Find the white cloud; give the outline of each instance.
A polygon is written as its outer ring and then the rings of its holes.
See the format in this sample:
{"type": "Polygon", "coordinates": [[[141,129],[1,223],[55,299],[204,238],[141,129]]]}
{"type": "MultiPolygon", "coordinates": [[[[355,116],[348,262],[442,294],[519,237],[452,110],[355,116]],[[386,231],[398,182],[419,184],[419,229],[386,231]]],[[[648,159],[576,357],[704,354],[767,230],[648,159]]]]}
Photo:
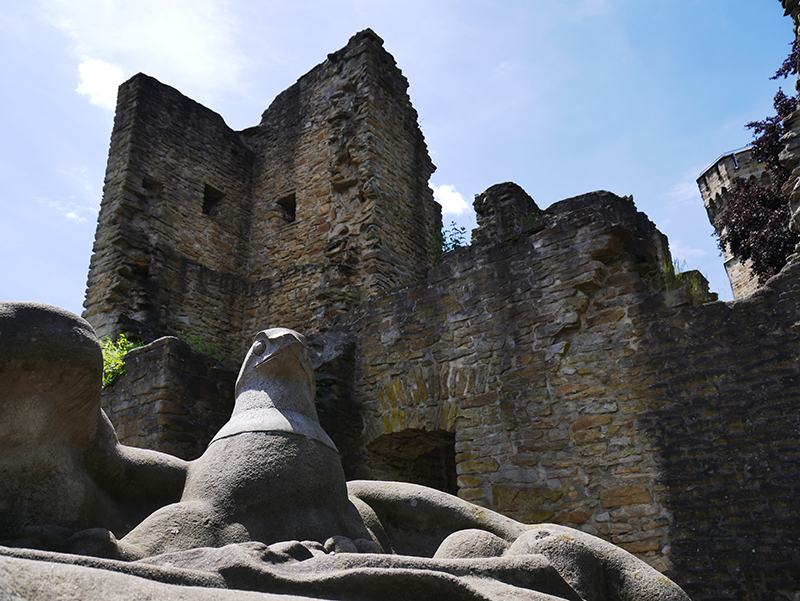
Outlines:
{"type": "Polygon", "coordinates": [[[706,256],[707,252],[702,249],[686,245],[679,239],[670,240],[669,246],[673,259],[687,262],[691,262],[690,260],[695,260],[700,259],[706,256]]]}
{"type": "Polygon", "coordinates": [[[693,206],[699,203],[702,207],[702,201],[697,184],[693,181],[683,181],[675,184],[663,195],[671,201],[671,205],[675,207],[693,206]]]}
{"type": "Polygon", "coordinates": [[[83,95],[88,95],[91,103],[112,111],[116,108],[117,89],[124,80],[124,75],[120,68],[98,59],[88,59],[79,65],[79,70],[81,81],[76,91],[83,95]]]}
{"type": "Polygon", "coordinates": [[[80,216],[71,210],[70,212],[65,214],[64,217],[70,220],[76,221],[80,223],[84,223],[88,221],[86,218],[80,216]]]}
{"type": "Polygon", "coordinates": [[[504,61],[495,67],[494,72],[494,78],[501,78],[514,71],[514,67],[509,61],[504,61]]]}
{"type": "Polygon", "coordinates": [[[81,224],[92,223],[96,221],[100,203],[101,191],[94,181],[100,178],[93,176],[88,168],[84,166],[71,166],[59,170],[63,189],[65,193],[63,199],[55,200],[44,198],[37,199],[38,203],[59,214],[71,222],[81,224]]]}
{"type": "Polygon", "coordinates": [[[454,186],[448,185],[434,186],[433,184],[429,184],[434,194],[434,198],[442,207],[442,213],[445,215],[460,215],[471,210],[471,207],[459,192],[457,192],[454,186]]]}
{"type": "Polygon", "coordinates": [[[201,95],[229,89],[238,85],[238,75],[245,60],[236,49],[236,34],[224,0],[128,0],[124,2],[101,0],[40,0],[40,13],[44,21],[66,33],[73,40],[73,51],[80,57],[96,57],[108,64],[118,65],[128,76],[144,71],[190,94],[201,95]]]}
{"type": "Polygon", "coordinates": [[[45,199],[38,199],[39,203],[56,212],[62,214],[63,217],[69,221],[81,224],[89,223],[91,218],[92,222],[96,219],[95,215],[97,211],[94,207],[80,205],[74,202],[66,201],[57,201],[45,199]]]}

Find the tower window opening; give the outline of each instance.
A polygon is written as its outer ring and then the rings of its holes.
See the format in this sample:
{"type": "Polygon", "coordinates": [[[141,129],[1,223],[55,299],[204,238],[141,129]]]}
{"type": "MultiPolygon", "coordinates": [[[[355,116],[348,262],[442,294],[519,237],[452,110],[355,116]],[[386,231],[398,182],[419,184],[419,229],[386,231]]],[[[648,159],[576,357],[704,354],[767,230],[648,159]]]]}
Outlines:
{"type": "Polygon", "coordinates": [[[214,217],[215,217],[219,211],[220,202],[224,197],[224,193],[206,184],[204,187],[202,213],[214,217]]]}
{"type": "Polygon", "coordinates": [[[279,212],[281,216],[286,223],[293,223],[296,218],[296,197],[294,192],[279,199],[276,204],[279,212]]]}

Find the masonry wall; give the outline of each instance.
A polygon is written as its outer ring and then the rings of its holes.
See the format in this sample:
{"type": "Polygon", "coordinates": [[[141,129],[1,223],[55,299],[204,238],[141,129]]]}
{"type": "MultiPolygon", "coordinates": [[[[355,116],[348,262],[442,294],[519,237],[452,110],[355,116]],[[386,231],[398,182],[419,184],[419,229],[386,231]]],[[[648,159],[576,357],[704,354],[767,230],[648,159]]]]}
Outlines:
{"type": "Polygon", "coordinates": [[[84,315],[102,337],[126,332],[146,341],[182,330],[216,343],[226,355],[238,349],[241,328],[250,213],[252,154],[235,133],[227,127],[220,116],[153,79],[140,73],[120,87],[98,228],[90,268],[84,315]]]}
{"type": "Polygon", "coordinates": [[[125,355],[125,372],[103,390],[101,406],[114,425],[119,441],[125,445],[156,450],[188,460],[195,460],[203,453],[215,434],[229,419],[233,408],[236,373],[211,357],[193,350],[184,342],[174,337],[163,337],[143,347],[137,348],[125,355]]]}
{"type": "MultiPolygon", "coordinates": [[[[175,337],[162,337],[145,346],[134,349],[124,356],[124,371],[102,390],[101,406],[113,424],[119,441],[124,445],[155,450],[189,460],[200,458],[213,437],[230,418],[235,402],[235,384],[238,371],[230,368],[213,357],[192,349],[186,342],[175,337]]],[[[307,338],[316,383],[315,404],[320,423],[337,446],[348,480],[367,476],[360,468],[361,461],[359,444],[362,426],[359,408],[353,398],[354,339],[339,332],[330,331],[307,338]]]]}
{"type": "Polygon", "coordinates": [[[346,325],[359,334],[355,392],[364,419],[363,456],[374,477],[408,479],[398,470],[387,469],[384,449],[412,456],[414,447],[420,452],[453,433],[458,492],[461,497],[528,523],[550,520],[575,526],[618,543],[662,570],[669,568],[670,513],[663,501],[655,442],[639,419],[649,404],[644,398],[652,380],[643,376],[638,347],[648,325],[643,313],[675,298],[660,296],[663,238],[629,200],[602,192],[557,203],[523,231],[504,231],[490,243],[461,250],[430,271],[426,279],[358,309],[346,325]]]}
{"type": "Polygon", "coordinates": [[[326,329],[335,317],[376,293],[419,279],[431,264],[430,242],[441,229],[440,209],[426,182],[434,169],[406,91],[408,84],[377,36],[368,30],[355,35],[344,49],[334,53],[274,100],[258,126],[243,132],[257,154],[249,276],[251,280],[244,337],[269,324],[300,328],[310,333],[326,329]]]}
{"type": "Polygon", "coordinates": [[[800,426],[800,383],[797,298],[800,293],[800,257],[796,256],[783,271],[747,300],[661,309],[650,318],[640,347],[644,353],[643,376],[652,383],[646,392],[656,399],[641,416],[658,450],[664,501],[672,513],[674,530],[671,543],[672,576],[695,601],[706,599],[794,599],[800,590],[800,508],[795,500],[800,492],[800,450],[796,442],[800,426]]]}
{"type": "Polygon", "coordinates": [[[335,318],[365,299],[422,277],[434,259],[431,244],[441,229],[441,211],[427,183],[433,168],[407,92],[408,83],[376,34],[365,29],[275,99],[258,126],[237,133],[228,128],[219,115],[142,73],[121,86],[100,215],[90,270],[84,315],[103,337],[126,333],[145,341],[182,332],[215,343],[234,366],[254,333],[272,325],[299,328],[310,334],[325,331],[335,318]]]}
{"type": "Polygon", "coordinates": [[[694,599],[774,599],[776,590],[794,591],[799,580],[800,513],[794,502],[800,480],[796,433],[800,430],[796,325],[799,263],[794,263],[748,301],[698,304],[691,286],[666,291],[661,274],[662,237],[628,200],[606,193],[596,193],[555,204],[525,230],[451,254],[422,281],[359,308],[345,325],[359,333],[355,393],[362,406],[364,468],[372,477],[415,480],[387,456],[413,458],[429,451],[451,432],[458,490],[461,497],[526,522],[552,521],[573,526],[619,544],[677,580],[694,599]]]}

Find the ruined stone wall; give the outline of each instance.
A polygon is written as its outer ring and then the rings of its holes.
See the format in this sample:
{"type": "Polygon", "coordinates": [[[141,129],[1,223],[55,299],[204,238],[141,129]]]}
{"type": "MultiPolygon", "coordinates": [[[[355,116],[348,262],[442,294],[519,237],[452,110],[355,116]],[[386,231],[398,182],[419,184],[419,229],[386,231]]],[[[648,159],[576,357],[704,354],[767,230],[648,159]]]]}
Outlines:
{"type": "Polygon", "coordinates": [[[434,169],[406,91],[408,84],[377,36],[368,30],[353,37],[345,48],[335,53],[275,99],[258,126],[243,132],[257,153],[249,274],[251,285],[244,337],[269,324],[279,324],[312,333],[328,326],[334,317],[377,292],[419,279],[431,264],[430,241],[441,228],[440,210],[426,182],[434,169]]]}
{"type": "Polygon", "coordinates": [[[444,433],[451,433],[459,496],[527,522],[552,521],[574,526],[619,544],[672,577],[696,599],[770,599],[799,581],[800,514],[795,503],[800,473],[796,434],[800,429],[800,406],[797,334],[800,263],[794,263],[747,301],[695,304],[690,287],[664,290],[662,237],[629,201],[604,192],[554,204],[535,222],[516,234],[502,233],[493,243],[456,251],[422,281],[359,308],[344,326],[358,333],[355,396],[362,405],[364,469],[374,477],[412,480],[395,458],[413,459],[444,443],[444,433]]]}
{"type": "Polygon", "coordinates": [[[252,153],[218,115],[150,77],[139,74],[121,86],[94,249],[90,267],[84,316],[103,337],[125,332],[147,340],[182,330],[216,343],[227,355],[237,349],[240,335],[250,209],[252,153]]]}
{"type": "Polygon", "coordinates": [[[365,229],[365,287],[369,296],[421,279],[433,263],[432,243],[441,231],[441,206],[434,201],[428,181],[435,168],[429,157],[422,133],[417,126],[417,115],[406,93],[408,84],[389,53],[365,53],[366,66],[373,75],[366,90],[362,136],[371,142],[362,156],[353,154],[352,159],[359,167],[359,194],[363,195],[365,207],[374,206],[365,229]]]}
{"type": "Polygon", "coordinates": [[[662,497],[674,517],[670,557],[675,570],[669,574],[697,601],[716,599],[770,600],[795,597],[800,589],[800,508],[795,501],[800,490],[800,447],[796,444],[800,425],[800,379],[798,335],[800,286],[800,257],[795,256],[783,271],[748,300],[661,309],[650,317],[640,347],[646,359],[642,364],[644,378],[652,383],[646,392],[659,400],[639,416],[648,429],[658,452],[662,497]]]}
{"type": "Polygon", "coordinates": [[[254,332],[278,324],[312,333],[324,331],[336,317],[364,299],[422,277],[434,258],[430,243],[441,230],[441,210],[426,182],[434,169],[407,93],[408,83],[376,34],[366,29],[276,98],[257,126],[238,133],[229,129],[220,116],[150,77],[140,74],[121,86],[104,192],[89,277],[84,315],[103,337],[125,332],[145,340],[182,331],[215,343],[235,365],[254,332]]]}
{"type": "MultiPolygon", "coordinates": [[[[124,356],[124,371],[102,390],[101,405],[113,424],[120,442],[125,445],[159,451],[190,460],[198,458],[205,450],[213,437],[230,418],[234,406],[237,372],[210,356],[192,349],[186,342],[174,337],[163,337],[151,343],[133,350],[124,356]]],[[[359,443],[362,426],[360,414],[352,393],[353,380],[354,340],[335,332],[327,332],[307,339],[316,381],[316,407],[321,425],[334,442],[341,456],[345,472],[351,480],[362,476],[359,472],[359,443]]]]}
{"type": "Polygon", "coordinates": [[[607,193],[596,193],[557,203],[523,231],[499,231],[493,242],[456,251],[422,281],[358,309],[347,325],[358,334],[356,397],[362,404],[364,458],[374,477],[406,479],[400,471],[387,467],[387,456],[422,454],[444,439],[443,433],[453,433],[458,492],[460,497],[529,523],[551,520],[575,526],[618,543],[663,570],[668,568],[670,514],[661,497],[658,460],[652,437],[639,418],[651,403],[646,394],[653,379],[643,376],[639,346],[649,324],[644,314],[663,303],[686,302],[685,292],[660,294],[662,237],[630,201],[607,193]]]}
{"type": "Polygon", "coordinates": [[[184,342],[174,337],[164,337],[125,355],[125,372],[103,389],[101,405],[115,427],[119,441],[126,445],[160,451],[188,460],[196,459],[202,454],[218,430],[228,421],[233,408],[236,373],[211,357],[193,350],[184,342]]]}

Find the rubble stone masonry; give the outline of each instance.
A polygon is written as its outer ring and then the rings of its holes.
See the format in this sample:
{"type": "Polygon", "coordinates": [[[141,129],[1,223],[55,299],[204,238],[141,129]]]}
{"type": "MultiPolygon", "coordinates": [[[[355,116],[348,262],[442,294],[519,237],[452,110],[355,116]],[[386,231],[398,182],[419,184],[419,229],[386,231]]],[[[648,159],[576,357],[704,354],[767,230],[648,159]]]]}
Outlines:
{"type": "Polygon", "coordinates": [[[248,275],[250,281],[245,327],[246,338],[263,327],[264,322],[313,331],[367,297],[422,277],[431,264],[430,241],[441,229],[440,209],[427,183],[433,168],[406,91],[408,84],[374,32],[363,32],[279,96],[265,112],[260,125],[242,133],[257,155],[248,275]]]}
{"type": "MultiPolygon", "coordinates": [[[[251,332],[266,326],[290,326],[309,336],[317,383],[317,406],[321,422],[340,450],[347,478],[391,478],[435,486],[525,522],[557,522],[585,530],[622,546],[672,577],[697,601],[795,599],[800,591],[800,449],[800,344],[800,255],[748,299],[714,303],[701,276],[674,280],[666,239],[628,198],[600,191],[558,202],[544,211],[516,184],[500,184],[475,197],[479,224],[471,246],[450,252],[434,267],[428,244],[441,229],[441,218],[426,183],[433,168],[405,91],[407,83],[372,31],[359,34],[276,99],[255,128],[233,133],[219,116],[146,76],[138,75],[121,88],[86,302],[87,317],[103,336],[126,330],[148,340],[180,330],[217,342],[235,369],[251,332]]],[[[235,372],[193,352],[175,338],[163,338],[129,355],[129,371],[105,391],[103,402],[123,441],[194,458],[230,410],[235,372]]]]}
{"type": "Polygon", "coordinates": [[[795,591],[800,580],[800,514],[794,501],[800,487],[800,455],[795,440],[800,427],[800,398],[797,336],[800,257],[747,301],[703,303],[691,286],[666,291],[662,273],[664,239],[629,200],[603,191],[556,203],[520,232],[502,232],[493,243],[455,251],[424,280],[358,308],[342,326],[359,335],[355,388],[364,423],[362,455],[374,477],[404,479],[390,468],[380,452],[403,453],[403,445],[423,450],[427,432],[433,445],[443,432],[453,433],[459,496],[526,522],[550,521],[571,525],[619,544],[674,578],[695,599],[774,599],[776,591],[795,591]],[[412,430],[417,436],[397,436],[412,430]]]}
{"type": "Polygon", "coordinates": [[[373,450],[383,438],[408,430],[454,433],[458,495],[528,523],[551,521],[578,526],[639,554],[661,570],[668,568],[670,514],[662,499],[656,449],[640,417],[649,405],[648,390],[654,379],[644,374],[639,347],[648,327],[643,307],[687,300],[660,296],[661,257],[666,251],[663,238],[629,200],[603,191],[558,203],[521,231],[499,229],[492,243],[454,252],[421,282],[359,308],[347,324],[359,337],[355,395],[362,407],[364,458],[377,477],[396,478],[400,475],[374,469],[382,460],[373,450]]]}
{"type": "MultiPolygon", "coordinates": [[[[748,300],[710,303],[691,285],[667,291],[664,276],[665,239],[629,199],[598,191],[554,204],[516,232],[495,227],[495,239],[451,252],[421,280],[363,303],[340,317],[328,333],[311,338],[318,383],[318,412],[343,455],[347,477],[399,479],[432,485],[525,522],[556,522],[579,528],[619,544],[675,579],[697,601],[716,599],[775,599],[775,591],[792,593],[800,579],[800,514],[794,500],[800,492],[798,325],[800,256],[748,300]]],[[[199,405],[183,386],[204,387],[223,405],[228,394],[205,383],[210,367],[200,362],[197,377],[165,375],[145,400],[125,391],[147,387],[146,365],[137,366],[113,385],[112,419],[127,416],[119,428],[123,442],[160,448],[181,431],[213,432],[219,411],[208,413],[209,424],[202,431],[203,412],[180,408],[199,405]]],[[[150,371],[161,373],[168,345],[136,351],[151,357],[150,371]]],[[[193,361],[184,353],[171,369],[191,373],[193,361]]],[[[513,197],[511,184],[492,192],[499,198],[513,197]]]]}
{"type": "Polygon", "coordinates": [[[429,243],[441,229],[441,211],[427,183],[434,169],[406,91],[408,83],[376,34],[366,29],[278,97],[264,114],[259,125],[239,133],[229,129],[219,115],[150,77],[139,74],[120,87],[104,192],[89,276],[84,315],[103,338],[124,333],[146,340],[182,332],[217,345],[232,365],[237,364],[252,333],[278,324],[312,333],[325,330],[336,316],[380,292],[421,278],[434,259],[429,243]]]}
{"type": "Polygon", "coordinates": [[[242,320],[250,211],[249,200],[253,154],[219,116],[152,78],[139,74],[121,86],[94,249],[90,266],[84,316],[103,337],[126,332],[145,340],[187,329],[196,335],[212,336],[226,351],[238,346],[242,320]]]}

